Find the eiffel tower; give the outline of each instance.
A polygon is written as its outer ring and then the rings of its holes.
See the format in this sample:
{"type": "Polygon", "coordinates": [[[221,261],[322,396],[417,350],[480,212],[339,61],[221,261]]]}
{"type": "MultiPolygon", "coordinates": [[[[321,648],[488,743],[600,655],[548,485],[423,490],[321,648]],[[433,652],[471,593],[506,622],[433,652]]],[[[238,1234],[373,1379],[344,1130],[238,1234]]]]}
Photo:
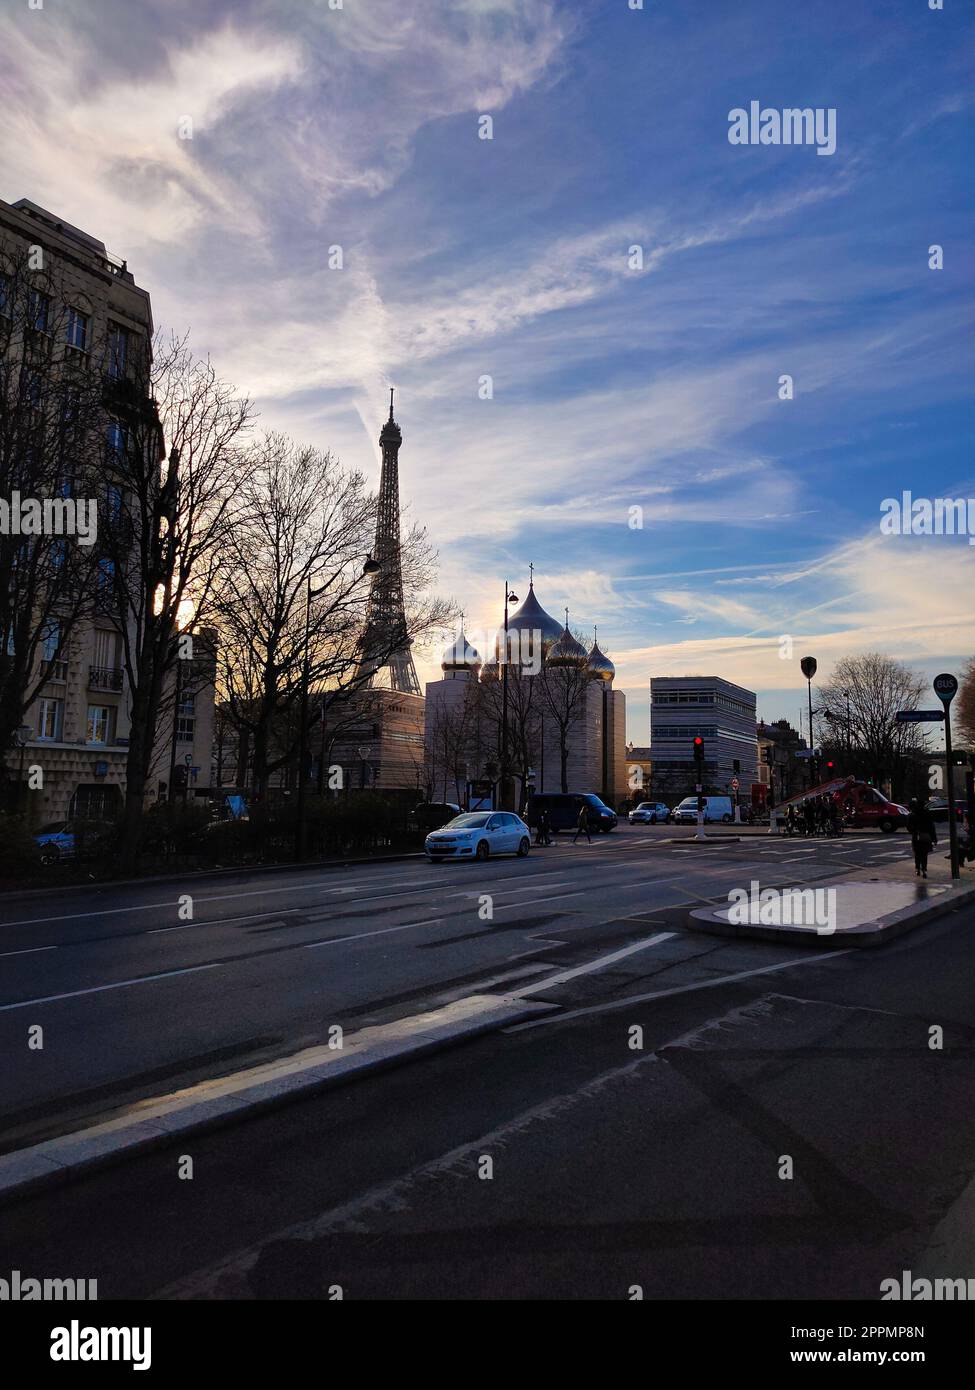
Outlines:
{"type": "Polygon", "coordinates": [[[369,688],[387,688],[398,692],[419,695],[420,689],[410,649],[412,641],[408,634],[404,607],[400,544],[400,514],[398,476],[398,452],[402,442],[402,434],[393,417],[393,392],[391,388],[389,417],[380,434],[382,461],[376,534],[373,555],[381,567],[373,578],[362,648],[364,664],[376,666],[369,679],[369,688]]]}

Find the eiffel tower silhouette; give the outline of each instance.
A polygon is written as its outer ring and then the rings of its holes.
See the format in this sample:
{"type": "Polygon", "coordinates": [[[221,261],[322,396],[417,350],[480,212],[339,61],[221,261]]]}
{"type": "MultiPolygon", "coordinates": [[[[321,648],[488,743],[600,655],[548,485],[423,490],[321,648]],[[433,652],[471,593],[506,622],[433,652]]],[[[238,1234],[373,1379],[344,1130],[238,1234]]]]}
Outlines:
{"type": "Polygon", "coordinates": [[[420,688],[411,652],[412,640],[408,634],[403,597],[400,539],[400,513],[398,475],[398,454],[403,436],[393,416],[393,391],[391,387],[389,417],[380,434],[382,461],[376,534],[372,555],[382,566],[373,577],[362,647],[364,664],[374,666],[369,682],[369,688],[387,688],[398,692],[420,695],[420,688]]]}

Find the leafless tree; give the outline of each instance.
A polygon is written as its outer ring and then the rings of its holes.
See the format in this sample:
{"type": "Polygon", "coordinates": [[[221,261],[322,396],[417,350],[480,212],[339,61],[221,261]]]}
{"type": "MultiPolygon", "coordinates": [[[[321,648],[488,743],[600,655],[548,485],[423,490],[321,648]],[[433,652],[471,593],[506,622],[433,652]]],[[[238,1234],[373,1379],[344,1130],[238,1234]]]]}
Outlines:
{"type": "Polygon", "coordinates": [[[962,675],[958,693],[953,703],[955,724],[960,738],[971,746],[975,746],[975,657],[971,657],[967,662],[962,675]]]}
{"type": "MultiPolygon", "coordinates": [[[[907,666],[881,653],[874,652],[841,659],[835,667],[830,680],[819,688],[820,703],[845,720],[848,697],[850,712],[850,742],[856,760],[876,775],[891,778],[896,775],[904,758],[926,748],[924,725],[896,722],[897,711],[916,709],[926,687],[924,678],[907,666]]],[[[834,727],[820,716],[819,735],[824,747],[840,747],[834,727]]]]}
{"type": "MultiPolygon", "coordinates": [[[[566,664],[543,663],[539,678],[542,703],[546,716],[552,720],[557,733],[560,758],[560,786],[563,793],[568,793],[568,759],[573,732],[585,718],[592,677],[584,659],[566,664]]],[[[577,643],[584,647],[585,640],[582,634],[573,634],[577,643]]]]}
{"type": "Polygon", "coordinates": [[[250,463],[245,443],[252,418],[250,403],[218,377],[210,361],[195,358],[182,338],[157,339],[151,361],[134,365],[133,374],[118,381],[109,402],[115,427],[105,474],[113,501],[106,528],[110,568],[102,588],[118,623],[131,703],[131,724],[126,764],[126,796],[122,840],[122,860],[132,860],[138,851],[142,810],[163,712],[178,660],[193,660],[192,627],[200,627],[212,618],[216,582],[245,511],[242,487],[246,485],[250,463]]]}
{"type": "MultiPolygon", "coordinates": [[[[370,584],[363,570],[376,525],[376,503],[359,472],[344,470],[329,453],[297,445],[281,435],[268,434],[255,449],[255,465],[239,490],[244,518],[231,537],[219,587],[220,689],[231,719],[251,750],[250,781],[253,795],[265,795],[270,775],[294,757],[298,721],[284,718],[299,706],[306,658],[312,710],[322,693],[327,705],[337,707],[366,686],[371,671],[361,662],[360,641],[366,618],[370,584]],[[293,732],[284,745],[274,746],[274,733],[288,727],[293,732]]],[[[434,558],[423,533],[414,529],[402,541],[402,562],[408,636],[415,639],[442,625],[450,609],[441,601],[425,594],[432,577],[434,558]]],[[[375,652],[378,663],[392,652],[375,652]]]]}

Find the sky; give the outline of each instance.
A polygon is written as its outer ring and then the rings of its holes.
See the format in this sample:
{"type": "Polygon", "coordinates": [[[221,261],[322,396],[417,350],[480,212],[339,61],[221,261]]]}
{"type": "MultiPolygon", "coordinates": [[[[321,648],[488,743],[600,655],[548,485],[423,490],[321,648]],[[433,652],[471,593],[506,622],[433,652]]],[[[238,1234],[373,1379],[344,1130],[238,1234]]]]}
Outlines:
{"type": "MultiPolygon", "coordinates": [[[[735,0],[457,0],[43,0],[0,0],[0,84],[5,93],[0,198],[29,198],[104,241],[151,293],[156,325],[181,332],[258,406],[261,424],[328,450],[378,482],[378,433],[395,385],[404,520],[425,526],[440,553],[439,590],[459,604],[475,645],[498,625],[506,578],[523,598],[532,562],[539,601],[582,633],[597,628],[627,697],[629,739],[647,744],[650,676],[716,673],[758,692],[759,716],[796,722],[805,697],[799,658],[814,654],[824,679],[843,656],[879,649],[929,675],[960,668],[975,649],[975,550],[966,537],[881,533],[885,498],[975,497],[972,443],[972,11],[958,0],[932,11],[927,0],[735,0]],[[729,143],[729,112],[759,107],[834,110],[837,146],[729,143]],[[943,268],[931,269],[931,246],[943,247],[943,268]]],[[[421,681],[440,675],[437,651],[418,652],[421,681]]]]}

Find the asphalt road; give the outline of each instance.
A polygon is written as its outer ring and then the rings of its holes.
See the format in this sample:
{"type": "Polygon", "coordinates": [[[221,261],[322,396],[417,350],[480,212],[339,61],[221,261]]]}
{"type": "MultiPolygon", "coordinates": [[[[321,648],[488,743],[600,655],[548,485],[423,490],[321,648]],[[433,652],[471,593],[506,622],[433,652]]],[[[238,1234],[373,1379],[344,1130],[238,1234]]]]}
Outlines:
{"type": "MultiPolygon", "coordinates": [[[[857,867],[883,868],[908,854],[906,837],[848,836],[841,841],[798,841],[762,836],[701,846],[676,842],[666,827],[622,827],[616,834],[573,845],[568,836],[522,860],[507,857],[483,865],[413,861],[349,868],[208,877],[165,883],[66,891],[0,901],[0,1046],[5,1063],[0,1080],[0,1148],[20,1147],[137,1100],[326,1041],[335,1023],[349,1031],[484,990],[507,988],[552,974],[553,965],[575,967],[647,936],[649,924],[681,926],[688,904],[725,900],[731,887],[805,881],[857,867]],[[44,1029],[44,1048],[28,1048],[28,1030],[39,1024],[44,1029]]],[[[655,961],[673,961],[684,983],[696,979],[697,957],[713,945],[682,934],[653,949],[655,961]]],[[[756,944],[727,953],[757,968],[779,959],[779,948],[756,944]]],[[[647,969],[643,954],[628,969],[647,969]]]]}
{"type": "MultiPolygon", "coordinates": [[[[586,884],[599,905],[567,899],[559,905],[558,948],[533,939],[527,924],[480,923],[465,900],[440,930],[458,970],[473,962],[468,932],[484,933],[483,975],[525,965],[526,942],[551,965],[614,952],[623,907],[640,910],[639,932],[660,937],[658,944],[539,992],[561,1012],[469,1043],[99,1174],[5,1211],[0,1235],[0,1268],[98,1279],[100,1297],[296,1297],[591,1298],[789,1298],[877,1299],[884,1277],[975,1277],[975,1109],[971,1106],[975,1003],[970,956],[975,910],[959,910],[872,951],[806,951],[683,934],[671,909],[692,885],[720,893],[736,876],[835,873],[835,846],[755,843],[717,848],[675,870],[684,852],[623,836],[595,851],[559,849],[526,865],[492,864],[482,875],[506,904],[511,882],[547,893],[546,919],[556,910],[555,896],[586,884]],[[178,1177],[180,1155],[193,1157],[193,1180],[178,1177]]],[[[448,893],[468,890],[465,872],[419,867],[445,913],[448,893]]],[[[840,846],[845,863],[876,860],[906,846],[874,839],[840,846]]],[[[436,956],[407,930],[386,940],[394,973],[407,968],[405,952],[436,956]]],[[[362,940],[362,975],[378,982],[383,957],[362,940]]]]}

